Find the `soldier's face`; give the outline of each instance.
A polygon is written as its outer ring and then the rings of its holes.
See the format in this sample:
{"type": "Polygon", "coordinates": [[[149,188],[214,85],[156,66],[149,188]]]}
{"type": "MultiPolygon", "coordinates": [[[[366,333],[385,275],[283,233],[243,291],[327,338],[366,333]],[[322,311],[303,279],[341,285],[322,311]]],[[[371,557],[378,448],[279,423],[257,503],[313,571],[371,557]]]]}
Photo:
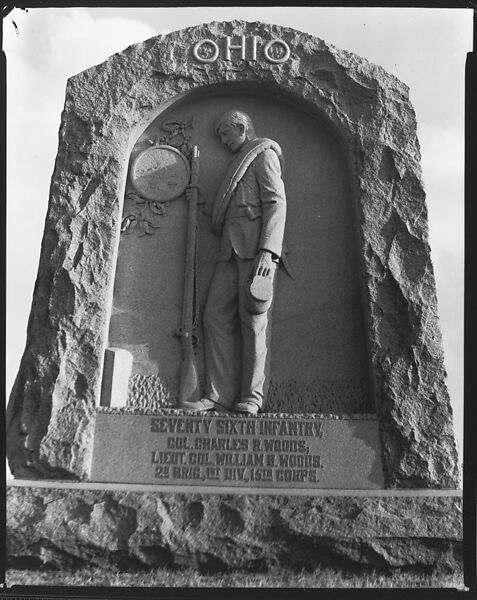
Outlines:
{"type": "Polygon", "coordinates": [[[239,124],[239,125],[224,124],[219,127],[218,135],[223,145],[225,146],[234,153],[236,153],[240,150],[247,140],[244,126],[239,124]]]}

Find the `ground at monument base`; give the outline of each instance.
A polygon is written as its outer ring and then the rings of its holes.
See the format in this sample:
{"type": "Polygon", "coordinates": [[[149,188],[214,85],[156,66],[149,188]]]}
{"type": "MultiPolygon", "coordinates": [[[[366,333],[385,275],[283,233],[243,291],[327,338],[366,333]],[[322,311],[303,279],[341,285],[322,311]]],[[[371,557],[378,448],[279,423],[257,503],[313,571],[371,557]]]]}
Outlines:
{"type": "Polygon", "coordinates": [[[241,571],[211,574],[201,573],[195,569],[154,569],[136,572],[126,572],[113,569],[106,571],[100,568],[86,568],[68,571],[46,570],[29,570],[11,569],[7,571],[6,580],[8,587],[17,586],[76,586],[115,587],[178,588],[182,587],[201,588],[340,588],[451,588],[465,591],[462,569],[452,572],[442,572],[437,569],[431,571],[408,569],[347,569],[327,566],[317,568],[313,571],[297,571],[279,567],[264,573],[253,573],[241,571]]]}

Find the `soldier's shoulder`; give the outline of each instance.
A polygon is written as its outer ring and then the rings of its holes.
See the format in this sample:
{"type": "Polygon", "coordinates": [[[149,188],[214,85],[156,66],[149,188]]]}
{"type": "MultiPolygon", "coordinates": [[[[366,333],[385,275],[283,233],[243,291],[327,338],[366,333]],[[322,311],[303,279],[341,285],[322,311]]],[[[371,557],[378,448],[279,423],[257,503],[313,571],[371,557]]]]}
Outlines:
{"type": "Polygon", "coordinates": [[[256,163],[263,165],[271,163],[279,163],[279,158],[276,151],[271,148],[267,148],[261,152],[256,158],[256,163]]]}

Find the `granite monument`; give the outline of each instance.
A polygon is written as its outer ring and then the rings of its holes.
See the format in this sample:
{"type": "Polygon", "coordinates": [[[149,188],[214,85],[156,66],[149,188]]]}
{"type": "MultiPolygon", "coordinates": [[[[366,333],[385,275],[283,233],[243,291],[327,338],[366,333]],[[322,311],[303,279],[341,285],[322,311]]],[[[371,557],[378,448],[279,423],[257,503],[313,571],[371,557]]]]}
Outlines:
{"type": "Polygon", "coordinates": [[[94,563],[145,566],[209,563],[234,568],[285,562],[309,565],[319,556],[378,566],[434,566],[458,564],[461,548],[459,478],[439,326],[415,117],[406,85],[366,60],[299,31],[273,25],[236,21],[206,24],[146,40],[69,79],[26,347],[7,410],[8,460],[16,481],[9,488],[9,556],[13,565],[19,556],[63,566],[94,563]]]}

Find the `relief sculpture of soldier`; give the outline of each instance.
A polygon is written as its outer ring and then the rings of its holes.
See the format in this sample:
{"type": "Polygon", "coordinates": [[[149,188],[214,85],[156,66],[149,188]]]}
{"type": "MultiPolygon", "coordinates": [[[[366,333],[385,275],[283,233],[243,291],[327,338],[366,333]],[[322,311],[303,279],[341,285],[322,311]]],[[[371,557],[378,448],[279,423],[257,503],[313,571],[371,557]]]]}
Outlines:
{"type": "Polygon", "coordinates": [[[206,380],[204,397],[183,407],[198,412],[213,410],[255,414],[263,409],[268,389],[270,369],[270,343],[276,270],[281,258],[286,217],[286,196],[282,177],[283,163],[282,151],[277,143],[269,138],[257,138],[250,116],[239,110],[229,110],[216,121],[215,131],[222,143],[234,156],[213,204],[211,217],[213,233],[221,237],[220,248],[204,311],[204,336],[206,380]],[[236,327],[240,330],[240,364],[236,364],[236,327]],[[240,369],[240,396],[235,396],[235,369],[240,369]]]}

